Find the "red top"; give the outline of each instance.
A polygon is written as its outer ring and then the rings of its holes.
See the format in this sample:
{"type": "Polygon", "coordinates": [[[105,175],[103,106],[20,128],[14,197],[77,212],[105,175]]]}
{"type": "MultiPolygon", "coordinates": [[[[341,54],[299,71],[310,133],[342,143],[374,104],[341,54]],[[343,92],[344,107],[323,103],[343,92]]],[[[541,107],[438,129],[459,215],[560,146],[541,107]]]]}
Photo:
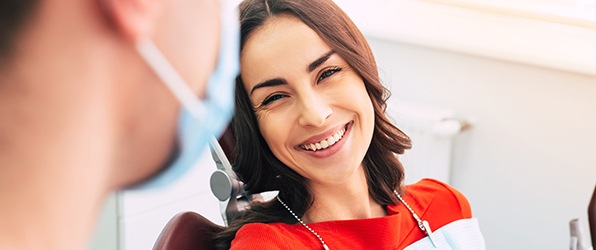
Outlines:
{"type": "MultiPolygon", "coordinates": [[[[425,237],[412,215],[402,203],[387,205],[388,216],[368,219],[330,221],[307,224],[321,236],[330,249],[402,249],[415,242],[425,237]]],[[[424,179],[415,184],[406,186],[402,196],[420,218],[429,222],[432,232],[453,221],[465,218],[471,218],[471,210],[468,201],[460,192],[446,184],[432,179],[424,179]]],[[[232,249],[322,249],[322,244],[313,234],[300,224],[287,225],[283,223],[252,223],[244,226],[238,231],[235,238],[232,242],[232,249]]]]}

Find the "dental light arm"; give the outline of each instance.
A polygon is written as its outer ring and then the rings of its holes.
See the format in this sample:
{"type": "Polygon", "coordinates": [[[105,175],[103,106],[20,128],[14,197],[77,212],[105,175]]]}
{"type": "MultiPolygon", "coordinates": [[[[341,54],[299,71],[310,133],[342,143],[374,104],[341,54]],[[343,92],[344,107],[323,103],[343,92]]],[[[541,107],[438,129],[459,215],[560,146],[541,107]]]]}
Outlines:
{"type": "Polygon", "coordinates": [[[211,191],[220,200],[220,213],[221,213],[226,226],[241,212],[248,208],[249,200],[243,187],[243,183],[239,181],[230,163],[218,141],[212,137],[210,141],[210,148],[212,157],[216,164],[217,170],[211,175],[210,182],[211,191]]]}

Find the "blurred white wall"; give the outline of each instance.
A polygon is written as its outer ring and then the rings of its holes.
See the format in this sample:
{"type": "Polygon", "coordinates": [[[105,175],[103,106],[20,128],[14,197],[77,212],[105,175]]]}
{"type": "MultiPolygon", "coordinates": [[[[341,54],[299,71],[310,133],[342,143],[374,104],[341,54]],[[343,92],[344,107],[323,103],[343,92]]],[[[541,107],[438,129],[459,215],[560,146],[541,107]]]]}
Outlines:
{"type": "Polygon", "coordinates": [[[451,183],[468,197],[471,203],[474,215],[478,217],[487,243],[487,249],[567,249],[569,244],[569,220],[579,217],[587,231],[587,206],[596,181],[596,76],[585,75],[415,46],[372,38],[369,41],[376,56],[384,83],[391,87],[393,94],[389,105],[398,105],[402,101],[447,107],[455,111],[456,115],[473,123],[471,129],[458,136],[454,149],[451,183]]]}

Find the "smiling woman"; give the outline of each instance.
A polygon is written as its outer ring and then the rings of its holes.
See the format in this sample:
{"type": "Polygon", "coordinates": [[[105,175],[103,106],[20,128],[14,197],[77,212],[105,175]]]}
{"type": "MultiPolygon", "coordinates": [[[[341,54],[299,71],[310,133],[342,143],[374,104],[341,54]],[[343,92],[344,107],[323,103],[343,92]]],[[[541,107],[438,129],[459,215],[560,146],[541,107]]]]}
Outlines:
{"type": "MultiPolygon", "coordinates": [[[[233,121],[233,128],[236,138],[235,170],[250,194],[279,189],[277,199],[262,203],[254,203],[249,211],[234,221],[216,240],[222,249],[354,249],[402,249],[411,244],[446,244],[446,236],[437,237],[431,232],[455,221],[466,223],[471,216],[469,204],[462,194],[445,184],[432,180],[424,180],[412,186],[402,186],[404,175],[403,167],[395,156],[410,148],[410,139],[389,121],[385,114],[386,103],[389,93],[380,81],[374,58],[366,40],[349,18],[331,0],[302,1],[280,0],[250,0],[241,2],[241,72],[236,85],[236,109],[233,121]]],[[[473,249],[482,249],[483,241],[476,225],[472,223],[472,231],[465,238],[474,242],[473,249]]]]}
{"type": "Polygon", "coordinates": [[[247,40],[241,58],[246,66],[241,77],[246,89],[251,89],[250,100],[255,112],[261,133],[272,152],[280,161],[306,179],[310,186],[323,186],[331,183],[360,182],[360,180],[346,180],[355,177],[354,173],[361,164],[372,138],[374,123],[374,112],[371,100],[366,91],[362,78],[311,29],[298,19],[290,15],[281,15],[262,27],[247,40]]]}

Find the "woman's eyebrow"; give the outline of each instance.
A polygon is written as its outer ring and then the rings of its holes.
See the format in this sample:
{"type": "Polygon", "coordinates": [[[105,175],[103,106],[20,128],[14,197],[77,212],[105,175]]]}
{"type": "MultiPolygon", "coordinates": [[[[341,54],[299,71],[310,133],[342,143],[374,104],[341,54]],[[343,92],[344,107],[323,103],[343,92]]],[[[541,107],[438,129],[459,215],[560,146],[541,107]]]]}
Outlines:
{"type": "Polygon", "coordinates": [[[265,81],[257,84],[251,89],[250,94],[251,96],[255,90],[259,88],[276,86],[283,85],[287,84],[286,80],[285,80],[281,78],[277,78],[268,80],[265,81]]]}
{"type": "MultiPolygon", "coordinates": [[[[276,86],[283,85],[287,84],[287,83],[284,79],[280,78],[274,78],[257,84],[251,89],[250,94],[251,96],[255,90],[259,88],[276,86]]],[[[329,51],[318,58],[308,65],[307,71],[310,73],[311,72],[329,59],[336,52],[332,51],[329,51]]]]}
{"type": "Polygon", "coordinates": [[[333,51],[329,51],[308,65],[307,71],[310,73],[311,72],[329,59],[335,52],[333,51]]]}

